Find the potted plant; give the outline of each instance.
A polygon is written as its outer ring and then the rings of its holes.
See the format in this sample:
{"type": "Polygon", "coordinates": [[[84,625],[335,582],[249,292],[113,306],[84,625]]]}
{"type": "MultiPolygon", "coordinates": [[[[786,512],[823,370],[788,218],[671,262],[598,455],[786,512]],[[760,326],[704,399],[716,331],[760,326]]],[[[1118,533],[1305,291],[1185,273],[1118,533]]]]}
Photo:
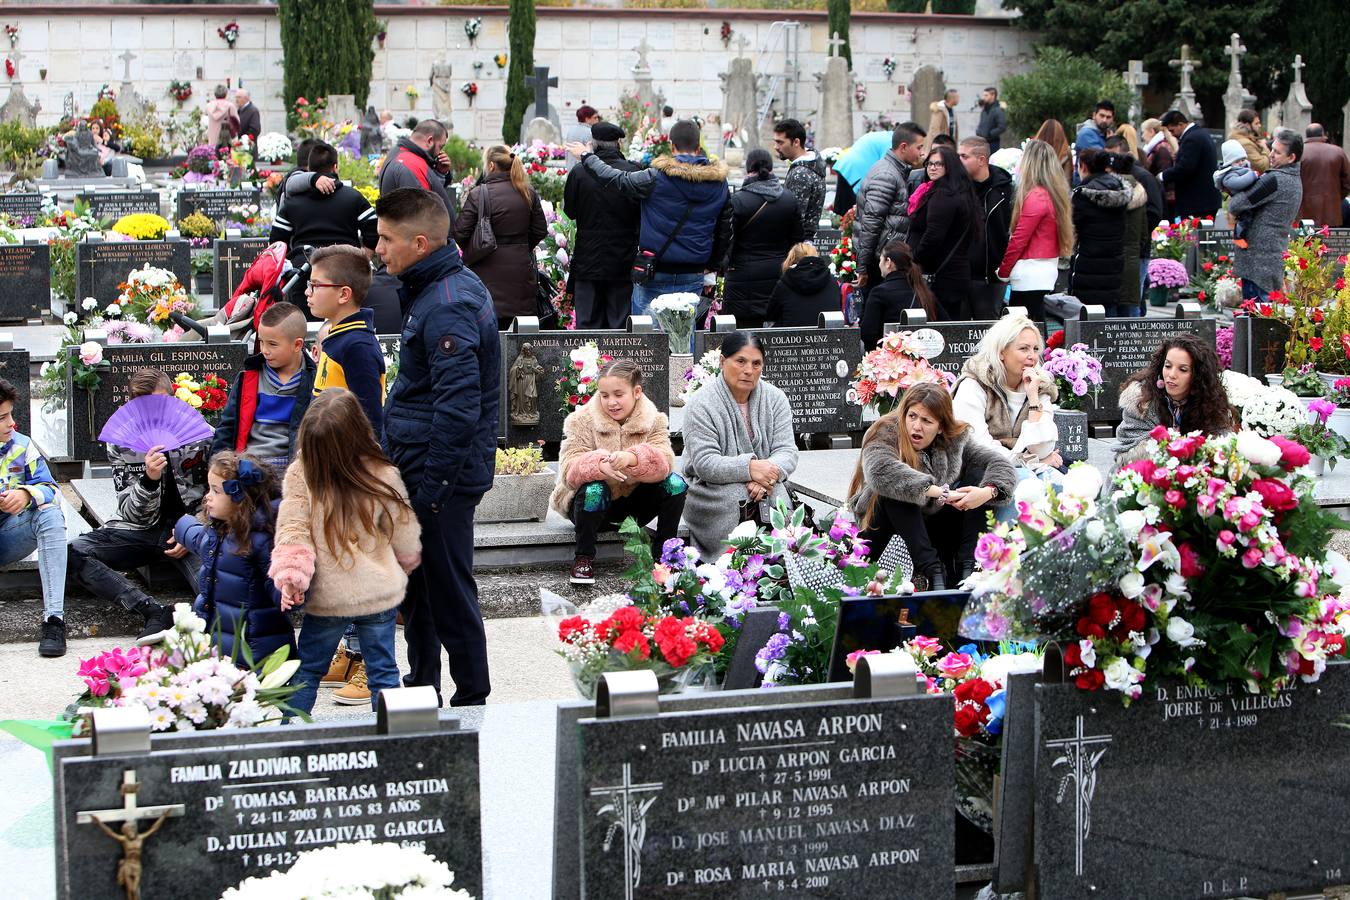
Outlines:
{"type": "Polygon", "coordinates": [[[194,290],[197,295],[211,294],[213,290],[213,277],[214,255],[211,249],[196,249],[191,252],[190,261],[194,282],[194,290]]]}
{"type": "Polygon", "coordinates": [[[1343,437],[1350,439],[1350,377],[1343,377],[1336,380],[1333,384],[1332,390],[1328,393],[1327,400],[1333,404],[1335,408],[1326,421],[1330,429],[1343,437]]]}
{"type": "Polygon", "coordinates": [[[1317,399],[1323,398],[1326,392],[1326,386],[1315,370],[1312,363],[1307,363],[1298,367],[1289,366],[1285,368],[1279,378],[1282,386],[1300,398],[1317,399]]]}
{"type": "Polygon", "coordinates": [[[1178,290],[1189,283],[1189,277],[1183,264],[1167,257],[1159,257],[1149,261],[1147,271],[1149,285],[1148,298],[1150,305],[1157,307],[1165,306],[1169,300],[1174,298],[1178,290]]]}
{"type": "Polygon", "coordinates": [[[485,523],[527,521],[542,521],[547,513],[549,497],[555,482],[555,472],[544,463],[542,452],[538,447],[497,449],[493,487],[485,495],[475,511],[475,521],[485,523]]]}
{"type": "Polygon", "coordinates": [[[1344,437],[1327,427],[1327,421],[1337,408],[1331,401],[1319,398],[1309,405],[1311,421],[1294,428],[1288,436],[1302,445],[1313,455],[1309,466],[1316,475],[1322,475],[1325,467],[1334,469],[1339,457],[1346,455],[1347,443],[1344,437]]]}

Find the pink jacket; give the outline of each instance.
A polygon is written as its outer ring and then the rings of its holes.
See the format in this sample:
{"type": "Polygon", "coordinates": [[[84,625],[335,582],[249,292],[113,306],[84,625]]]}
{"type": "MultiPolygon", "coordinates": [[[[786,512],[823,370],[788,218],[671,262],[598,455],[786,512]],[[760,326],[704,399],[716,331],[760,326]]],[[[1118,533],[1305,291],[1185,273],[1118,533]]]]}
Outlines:
{"type": "Polygon", "coordinates": [[[1055,259],[1059,257],[1058,230],[1054,205],[1048,191],[1042,187],[1036,187],[1026,197],[1019,216],[1014,224],[1007,248],[997,273],[1000,278],[1008,279],[1014,265],[1021,259],[1055,259]]]}
{"type": "Polygon", "coordinates": [[[622,450],[631,452],[637,457],[637,465],[626,482],[610,483],[611,494],[616,498],[630,494],[638,484],[660,482],[671,473],[674,459],[669,436],[667,416],[659,412],[645,395],[640,398],[628,419],[622,423],[616,422],[605,413],[598,401],[593,401],[571,413],[564,422],[564,440],[560,449],[557,483],[550,499],[551,507],[565,517],[570,516],[570,506],[577,490],[587,483],[605,480],[599,465],[607,454],[622,450]]]}

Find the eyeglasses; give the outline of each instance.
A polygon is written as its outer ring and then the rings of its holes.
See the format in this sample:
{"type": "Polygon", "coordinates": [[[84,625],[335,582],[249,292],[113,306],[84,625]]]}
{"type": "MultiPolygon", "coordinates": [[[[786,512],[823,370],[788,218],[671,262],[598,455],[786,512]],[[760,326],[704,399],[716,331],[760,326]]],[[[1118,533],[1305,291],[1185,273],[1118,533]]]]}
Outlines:
{"type": "Polygon", "coordinates": [[[935,168],[939,169],[944,168],[944,163],[940,161],[931,161],[925,164],[925,168],[929,169],[933,169],[935,168]]]}
{"type": "Polygon", "coordinates": [[[347,287],[343,284],[318,282],[310,280],[307,284],[305,290],[306,295],[312,294],[315,288],[338,288],[347,287]]]}

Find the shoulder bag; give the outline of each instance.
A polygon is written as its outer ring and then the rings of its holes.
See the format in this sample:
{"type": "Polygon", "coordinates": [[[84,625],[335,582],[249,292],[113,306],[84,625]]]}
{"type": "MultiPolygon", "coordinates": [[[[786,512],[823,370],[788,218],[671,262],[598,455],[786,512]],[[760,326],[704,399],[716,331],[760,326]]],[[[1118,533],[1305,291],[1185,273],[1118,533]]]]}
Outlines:
{"type": "Polygon", "coordinates": [[[483,182],[475,193],[477,216],[475,227],[466,247],[462,248],[461,252],[465,265],[471,266],[482,260],[497,250],[497,243],[490,219],[490,193],[488,184],[483,182]]]}
{"type": "Polygon", "coordinates": [[[656,266],[663,257],[691,213],[694,206],[694,202],[689,202],[680,218],[672,229],[665,242],[659,250],[655,252],[639,248],[631,270],[631,280],[633,284],[645,284],[649,282],[655,273],[656,266]]]}

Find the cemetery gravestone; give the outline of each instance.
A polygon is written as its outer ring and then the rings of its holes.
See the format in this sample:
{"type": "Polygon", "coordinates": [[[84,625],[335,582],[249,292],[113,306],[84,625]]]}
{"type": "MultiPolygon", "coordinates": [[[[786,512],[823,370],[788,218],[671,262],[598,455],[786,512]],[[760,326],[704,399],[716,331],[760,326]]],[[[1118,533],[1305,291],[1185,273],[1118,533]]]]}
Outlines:
{"type": "Polygon", "coordinates": [[[557,441],[562,439],[562,425],[568,413],[558,381],[564,371],[571,370],[570,352],[593,341],[601,354],[634,360],[642,369],[644,393],[661,411],[669,408],[669,343],[663,332],[636,333],[610,330],[583,331],[501,332],[502,349],[501,366],[503,390],[501,394],[502,425],[508,447],[540,441],[557,441]],[[528,395],[532,387],[537,424],[526,424],[511,421],[511,397],[528,395]],[[511,368],[521,357],[526,343],[537,361],[534,368],[538,369],[531,385],[522,368],[517,369],[521,379],[519,384],[512,384],[511,368]]]}
{"type": "Polygon", "coordinates": [[[854,94],[854,84],[847,60],[837,55],[839,46],[845,43],[836,32],[830,42],[830,52],[825,72],[819,76],[820,96],[820,129],[817,139],[817,146],[850,146],[853,142],[853,124],[852,117],[854,94]]]}
{"type": "Polygon", "coordinates": [[[42,216],[42,211],[44,195],[39,192],[13,192],[0,194],[0,214],[7,215],[21,222],[28,219],[30,224],[42,216]]]}
{"type": "Polygon", "coordinates": [[[842,232],[835,228],[819,228],[815,234],[812,241],[819,254],[827,259],[842,239],[842,232]]]}
{"type": "MultiPolygon", "coordinates": [[[[934,368],[959,376],[966,361],[973,355],[988,329],[995,323],[991,321],[970,321],[966,322],[936,322],[913,326],[887,323],[884,327],[885,335],[900,330],[911,330],[921,346],[923,355],[934,368]]],[[[1045,323],[1037,323],[1045,341],[1045,323]]]]}
{"type": "Polygon", "coordinates": [[[79,299],[92,296],[105,305],[114,301],[120,293],[119,285],[125,282],[130,272],[148,265],[173,271],[180,284],[189,289],[192,283],[189,242],[182,240],[166,241],[142,241],[80,242],[76,248],[76,294],[79,299]]]}
{"type": "MultiPolygon", "coordinates": [[[[790,402],[793,415],[793,430],[798,434],[827,434],[854,431],[862,428],[862,407],[846,402],[846,395],[849,383],[863,358],[858,328],[772,328],[753,330],[765,346],[763,378],[784,392],[790,402]]],[[[695,336],[696,355],[699,359],[708,351],[719,347],[726,334],[722,331],[699,331],[695,336]]]]}
{"type": "Polygon", "coordinates": [[[44,243],[0,244],[0,321],[23,321],[40,316],[51,309],[51,280],[50,247],[44,243]]]}
{"type": "Polygon", "coordinates": [[[1234,316],[1231,370],[1263,380],[1266,374],[1281,374],[1285,366],[1287,342],[1292,331],[1287,323],[1278,320],[1254,316],[1234,316]]]}
{"type": "Polygon", "coordinates": [[[1117,403],[1121,387],[1128,377],[1144,367],[1164,339],[1178,333],[1191,334],[1213,348],[1215,343],[1216,322],[1211,319],[1134,319],[1071,320],[1066,323],[1066,346],[1081,342],[1102,361],[1102,389],[1085,397],[1083,407],[1091,423],[1120,421],[1121,416],[1117,403]]]}
{"type": "Polygon", "coordinates": [[[1350,705],[1350,663],[1330,663],[1317,684],[1298,683],[1274,697],[1247,694],[1239,684],[1197,688],[1166,680],[1127,708],[1111,697],[1086,695],[1069,683],[1037,686],[1035,844],[1038,896],[1045,898],[1246,897],[1309,891],[1346,883],[1350,872],[1350,842],[1345,839],[1342,799],[1350,793],[1350,771],[1343,765],[1350,737],[1339,722],[1350,705]],[[1234,827],[1234,797],[1256,827],[1234,827]]]}
{"type": "Polygon", "coordinates": [[[1066,464],[1078,461],[1088,461],[1088,418],[1086,412],[1067,410],[1055,410],[1054,418],[1058,433],[1056,448],[1066,464]]]}
{"type": "Polygon", "coordinates": [[[17,396],[13,409],[16,430],[31,437],[31,406],[30,355],[28,350],[0,347],[0,376],[14,386],[17,396]]]}
{"type": "Polygon", "coordinates": [[[80,201],[88,205],[90,214],[97,220],[107,219],[115,222],[123,216],[138,213],[149,213],[158,215],[160,211],[160,197],[157,191],[109,191],[80,193],[77,196],[80,201]]]}
{"type": "Polygon", "coordinates": [[[1198,257],[1200,261],[1222,255],[1227,255],[1231,259],[1234,252],[1234,233],[1232,229],[1223,229],[1208,227],[1198,228],[1196,233],[1197,239],[1196,244],[1198,257]]]}
{"type": "Polygon", "coordinates": [[[380,734],[375,725],[318,725],[203,732],[154,737],[149,753],[91,756],[88,740],[61,742],[54,755],[58,897],[100,900],[126,897],[115,881],[122,849],[90,820],[91,812],[116,831],[132,816],[143,835],[164,812],[163,825],[143,842],[141,896],[146,900],[216,898],[245,878],[288,868],[300,852],[360,840],[418,845],[455,872],[454,887],[482,897],[482,880],[477,731],[460,731],[455,719],[445,717],[428,729],[398,734],[380,734]]]}
{"type": "MultiPolygon", "coordinates": [[[[241,342],[204,343],[200,342],[178,342],[146,344],[122,344],[103,348],[104,365],[99,370],[101,381],[99,389],[93,392],[76,390],[68,374],[67,378],[68,414],[73,458],[103,462],[107,458],[106,446],[96,438],[110,415],[128,400],[129,379],[139,369],[148,367],[161,369],[173,377],[182,372],[198,377],[214,372],[230,384],[241,369],[248,354],[248,346],[241,342]]],[[[76,355],[79,348],[73,347],[66,352],[76,355]]]]}
{"type": "Polygon", "coordinates": [[[911,104],[910,119],[926,126],[929,120],[931,103],[944,99],[947,88],[942,71],[930,65],[924,65],[915,71],[910,87],[910,96],[911,104]]]}
{"type": "Polygon", "coordinates": [[[213,293],[218,308],[223,308],[225,302],[239,286],[247,270],[269,244],[268,238],[240,238],[220,239],[214,240],[213,293]]]}
{"type": "Polygon", "coordinates": [[[194,212],[200,212],[217,222],[231,220],[230,207],[242,205],[260,205],[261,189],[249,189],[199,190],[182,190],[178,195],[175,222],[194,212]]]}

